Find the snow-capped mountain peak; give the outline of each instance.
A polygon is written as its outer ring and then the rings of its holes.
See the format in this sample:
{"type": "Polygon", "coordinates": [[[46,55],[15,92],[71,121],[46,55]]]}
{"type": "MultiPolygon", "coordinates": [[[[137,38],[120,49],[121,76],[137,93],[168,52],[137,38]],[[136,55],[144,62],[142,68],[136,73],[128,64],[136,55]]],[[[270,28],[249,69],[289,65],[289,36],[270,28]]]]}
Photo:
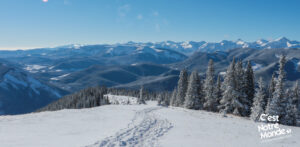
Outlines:
{"type": "Polygon", "coordinates": [[[268,44],[268,41],[264,39],[260,39],[256,41],[256,43],[262,46],[266,45],[267,42],[268,44]]]}
{"type": "Polygon", "coordinates": [[[246,43],[241,39],[239,39],[235,42],[240,45],[242,45],[246,43]]]}
{"type": "Polygon", "coordinates": [[[71,44],[72,45],[61,46],[54,48],[48,48],[36,50],[31,50],[20,52],[31,56],[36,56],[36,54],[47,56],[57,56],[50,52],[55,49],[55,54],[60,53],[56,50],[65,49],[70,49],[70,52],[66,51],[63,56],[69,56],[66,54],[73,54],[71,53],[82,54],[96,54],[100,52],[104,49],[106,53],[110,56],[128,55],[135,51],[137,47],[141,50],[146,47],[159,49],[159,48],[172,50],[186,55],[190,55],[197,51],[204,52],[227,51],[231,49],[238,48],[266,49],[283,48],[287,49],[292,48],[300,48],[300,41],[292,41],[285,37],[281,37],[274,40],[269,40],[261,39],[254,41],[246,41],[239,39],[234,41],[228,40],[223,40],[219,42],[194,41],[181,41],[177,42],[173,41],[151,42],[136,42],[130,41],[126,43],[107,44],[93,45],[71,44]],[[89,50],[87,53],[86,49],[89,50]],[[76,51],[73,50],[76,49],[76,51]]]}
{"type": "Polygon", "coordinates": [[[279,42],[289,42],[290,40],[285,37],[281,37],[279,38],[274,40],[274,41],[279,42]]]}

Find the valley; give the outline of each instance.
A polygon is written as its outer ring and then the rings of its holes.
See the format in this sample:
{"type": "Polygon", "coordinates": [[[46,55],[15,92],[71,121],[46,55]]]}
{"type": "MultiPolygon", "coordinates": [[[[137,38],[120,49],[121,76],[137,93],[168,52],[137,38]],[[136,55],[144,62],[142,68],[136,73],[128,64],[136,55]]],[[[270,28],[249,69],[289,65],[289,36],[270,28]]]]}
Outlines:
{"type": "Polygon", "coordinates": [[[37,105],[25,111],[26,108],[18,110],[5,110],[0,108],[3,114],[25,113],[45,105],[67,94],[73,93],[85,88],[99,86],[103,86],[119,88],[139,89],[143,84],[146,90],[155,91],[172,91],[177,83],[180,70],[185,69],[189,71],[197,70],[203,78],[210,58],[215,64],[216,74],[224,75],[227,67],[230,63],[233,57],[241,61],[245,64],[250,60],[255,73],[256,79],[263,77],[266,81],[270,80],[271,76],[278,67],[278,59],[281,54],[287,55],[287,63],[285,69],[287,76],[287,86],[292,86],[292,82],[300,79],[300,50],[297,48],[300,43],[296,41],[291,41],[284,37],[273,41],[261,40],[253,42],[245,42],[241,40],[235,41],[222,41],[218,43],[209,43],[204,41],[196,42],[174,42],[170,41],[153,43],[140,43],[130,42],[122,44],[102,45],[70,45],[51,48],[31,49],[33,50],[0,51],[1,74],[0,81],[1,82],[0,89],[1,93],[0,98],[0,102],[6,103],[6,97],[13,97],[8,100],[12,102],[19,101],[20,97],[25,101],[36,101],[37,105]],[[35,80],[35,85],[30,84],[30,78],[35,80]],[[31,86],[42,87],[44,88],[35,88],[31,86]],[[46,97],[41,101],[40,97],[46,97]],[[11,75],[5,72],[10,71],[11,75]],[[10,85],[6,86],[5,81],[10,85]],[[11,91],[15,91],[13,95],[11,91]],[[29,97],[37,97],[32,99],[29,97]]]}

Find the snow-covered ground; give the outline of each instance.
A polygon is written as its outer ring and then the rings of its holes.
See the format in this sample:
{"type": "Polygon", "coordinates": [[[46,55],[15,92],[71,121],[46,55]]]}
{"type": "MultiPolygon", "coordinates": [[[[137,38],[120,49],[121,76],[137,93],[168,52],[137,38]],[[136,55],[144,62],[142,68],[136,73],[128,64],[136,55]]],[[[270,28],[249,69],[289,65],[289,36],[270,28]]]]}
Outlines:
{"type": "Polygon", "coordinates": [[[137,98],[128,96],[121,96],[108,94],[104,96],[109,98],[108,99],[110,103],[111,104],[115,104],[128,105],[137,104],[137,98]]]}
{"type": "Polygon", "coordinates": [[[224,117],[220,114],[203,111],[190,110],[179,108],[156,106],[156,102],[147,102],[147,105],[107,105],[94,108],[77,110],[64,110],[53,112],[46,112],[12,116],[0,116],[0,146],[7,147],[80,147],[87,146],[91,147],[106,146],[150,146],[183,147],[243,147],[252,147],[267,146],[274,147],[281,146],[296,147],[300,146],[300,128],[294,127],[287,127],[279,126],[282,128],[292,128],[291,135],[267,141],[261,140],[259,134],[257,127],[259,124],[253,122],[247,119],[233,116],[224,117]]]}

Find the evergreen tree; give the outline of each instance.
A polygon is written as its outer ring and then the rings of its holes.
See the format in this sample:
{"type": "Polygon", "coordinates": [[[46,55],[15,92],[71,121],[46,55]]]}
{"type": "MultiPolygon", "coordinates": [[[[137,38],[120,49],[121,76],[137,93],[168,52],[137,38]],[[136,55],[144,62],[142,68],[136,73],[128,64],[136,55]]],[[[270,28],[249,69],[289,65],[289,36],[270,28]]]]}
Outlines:
{"type": "Polygon", "coordinates": [[[200,80],[198,74],[198,72],[194,71],[190,76],[189,80],[188,89],[186,93],[184,105],[185,108],[190,109],[200,109],[202,108],[201,103],[200,91],[201,89],[200,80]]]}
{"type": "Polygon", "coordinates": [[[272,77],[269,84],[268,94],[267,103],[266,101],[267,105],[265,108],[265,111],[266,109],[270,103],[270,101],[273,97],[273,94],[275,90],[276,82],[275,71],[272,75],[272,77]]]}
{"type": "Polygon", "coordinates": [[[170,100],[170,104],[171,106],[175,106],[176,97],[177,93],[177,89],[175,87],[172,93],[171,99],[170,100]]]}
{"type": "Polygon", "coordinates": [[[199,100],[196,100],[195,107],[195,109],[203,109],[204,99],[204,98],[203,83],[200,76],[199,75],[197,71],[197,74],[198,76],[196,80],[199,85],[198,89],[197,87],[198,94],[200,98],[199,100]]]}
{"type": "Polygon", "coordinates": [[[223,95],[221,101],[220,99],[220,104],[218,108],[226,115],[226,113],[231,113],[235,111],[237,111],[238,108],[243,107],[242,103],[239,101],[238,96],[239,96],[237,91],[236,90],[235,71],[235,58],[233,58],[233,60],[229,67],[228,68],[225,77],[222,87],[223,91],[223,95]]]}
{"type": "Polygon", "coordinates": [[[157,99],[158,105],[162,105],[164,100],[163,98],[163,94],[161,93],[157,95],[157,99]]]}
{"type": "Polygon", "coordinates": [[[289,125],[295,125],[296,123],[296,113],[297,115],[296,105],[293,104],[293,94],[291,90],[289,89],[287,89],[285,96],[283,98],[282,102],[286,103],[285,104],[284,111],[284,115],[282,115],[281,119],[280,117],[280,121],[282,124],[289,125]]]}
{"type": "Polygon", "coordinates": [[[217,109],[217,99],[215,89],[214,77],[214,73],[213,60],[210,59],[208,67],[206,74],[206,78],[204,84],[204,93],[205,93],[203,109],[210,111],[216,111],[217,109]]]}
{"type": "Polygon", "coordinates": [[[297,110],[300,110],[299,107],[300,100],[298,99],[300,99],[299,88],[298,81],[296,81],[294,86],[293,89],[292,94],[293,92],[293,104],[296,105],[297,110]]]}
{"type": "Polygon", "coordinates": [[[163,105],[165,106],[169,106],[170,104],[170,98],[171,96],[169,92],[164,92],[164,98],[163,105]]]}
{"type": "Polygon", "coordinates": [[[252,107],[253,100],[255,92],[254,75],[251,63],[252,62],[248,61],[247,66],[245,73],[245,92],[247,96],[247,98],[249,101],[248,106],[249,108],[252,107]]]}
{"type": "Polygon", "coordinates": [[[215,93],[216,93],[217,102],[217,106],[219,106],[221,98],[222,98],[222,92],[221,85],[222,83],[221,82],[220,75],[218,75],[217,80],[215,93]]]}
{"type": "Polygon", "coordinates": [[[283,55],[281,55],[279,63],[278,79],[277,77],[276,83],[275,90],[272,95],[272,99],[270,99],[270,101],[266,109],[266,113],[267,113],[270,115],[276,115],[280,117],[278,118],[282,118],[285,114],[285,110],[284,110],[286,103],[285,104],[284,93],[284,87],[283,87],[285,75],[284,68],[286,61],[286,57],[283,55]]]}
{"type": "Polygon", "coordinates": [[[258,121],[261,114],[265,112],[264,111],[263,107],[265,102],[264,101],[265,95],[264,86],[262,78],[260,78],[258,82],[258,87],[255,94],[253,105],[251,108],[251,113],[250,118],[255,121],[258,121]]]}
{"type": "Polygon", "coordinates": [[[298,81],[296,81],[294,86],[293,89],[293,93],[292,91],[293,95],[292,93],[293,105],[295,106],[296,116],[296,125],[298,125],[298,120],[300,120],[300,99],[299,90],[298,81]]]}
{"type": "Polygon", "coordinates": [[[188,85],[188,75],[186,70],[185,69],[181,71],[180,74],[178,84],[177,90],[177,94],[175,104],[175,106],[183,106],[184,102],[187,89],[188,85]]]}
{"type": "Polygon", "coordinates": [[[138,100],[138,104],[146,104],[144,96],[144,88],[142,85],[140,89],[140,94],[138,100]]]}
{"type": "Polygon", "coordinates": [[[272,98],[273,96],[274,91],[275,91],[276,82],[275,71],[272,75],[272,76],[269,86],[269,92],[268,90],[269,94],[269,97],[272,98]]]}
{"type": "Polygon", "coordinates": [[[235,88],[237,97],[236,99],[241,103],[235,108],[234,113],[236,115],[245,116],[249,116],[251,111],[250,109],[252,104],[250,100],[251,99],[248,99],[246,92],[246,81],[245,72],[243,68],[242,62],[240,61],[238,61],[235,66],[235,78],[236,86],[235,88]]]}

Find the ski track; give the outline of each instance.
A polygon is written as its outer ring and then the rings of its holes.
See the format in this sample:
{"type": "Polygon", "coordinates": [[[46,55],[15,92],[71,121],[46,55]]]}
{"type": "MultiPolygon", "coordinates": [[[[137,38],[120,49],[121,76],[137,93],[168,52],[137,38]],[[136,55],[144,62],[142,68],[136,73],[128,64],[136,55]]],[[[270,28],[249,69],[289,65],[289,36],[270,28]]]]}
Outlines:
{"type": "Polygon", "coordinates": [[[133,147],[155,147],[159,146],[158,139],[161,137],[172,128],[173,128],[173,126],[168,120],[160,118],[158,115],[153,113],[155,111],[164,108],[162,107],[150,107],[152,108],[148,108],[141,110],[137,112],[136,113],[133,119],[127,128],[121,130],[114,135],[87,147],[116,147],[120,146],[133,147]]]}

